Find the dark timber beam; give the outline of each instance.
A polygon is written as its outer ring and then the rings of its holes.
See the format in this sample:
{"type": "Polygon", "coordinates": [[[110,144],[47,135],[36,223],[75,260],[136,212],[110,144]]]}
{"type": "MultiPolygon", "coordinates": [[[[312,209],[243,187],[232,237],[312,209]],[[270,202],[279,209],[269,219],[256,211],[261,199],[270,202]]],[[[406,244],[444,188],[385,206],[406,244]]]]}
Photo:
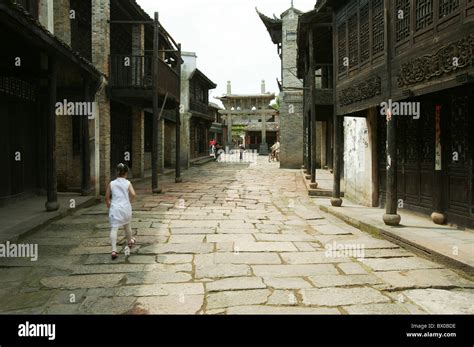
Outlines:
{"type": "MultiPolygon", "coordinates": [[[[384,223],[391,226],[397,226],[400,224],[401,218],[397,211],[398,206],[397,193],[397,133],[396,128],[397,118],[392,114],[391,110],[388,110],[387,119],[387,165],[386,212],[383,217],[384,223]]],[[[391,4],[392,0],[384,0],[385,32],[385,42],[386,68],[388,88],[388,98],[392,99],[392,70],[391,65],[392,61],[391,57],[392,47],[391,43],[392,39],[391,32],[391,4]]]]}
{"type": "MultiPolygon", "coordinates": [[[[342,125],[344,118],[337,115],[337,91],[336,87],[337,75],[337,55],[333,53],[333,100],[334,104],[333,109],[333,135],[334,139],[333,158],[333,189],[331,201],[331,205],[335,207],[341,207],[343,203],[341,196],[341,175],[342,167],[343,145],[343,129],[342,125]]],[[[333,51],[335,52],[336,44],[336,22],[335,13],[333,12],[332,48],[334,47],[333,51]]]]}
{"type": "Polygon", "coordinates": [[[314,35],[313,30],[309,30],[309,77],[310,99],[311,121],[311,182],[310,187],[313,189],[317,189],[318,186],[316,174],[316,152],[317,148],[316,123],[316,107],[315,102],[316,98],[315,91],[315,73],[314,50],[314,35]]]}
{"type": "MultiPolygon", "coordinates": [[[[175,180],[176,183],[182,183],[181,172],[181,157],[180,153],[181,149],[181,117],[180,96],[179,98],[176,107],[176,146],[175,150],[176,154],[175,180]]],[[[179,62],[181,61],[181,44],[178,44],[178,48],[179,62]]],[[[179,79],[181,82],[181,67],[180,65],[179,74],[179,79]]]]}
{"type": "MultiPolygon", "coordinates": [[[[91,182],[90,171],[91,167],[90,156],[90,147],[89,124],[89,119],[87,115],[83,115],[81,119],[81,134],[82,142],[81,151],[82,171],[81,190],[81,194],[85,196],[89,195],[91,191],[91,182]]],[[[84,101],[88,103],[92,103],[93,99],[90,82],[88,78],[84,78],[84,101]]]]}
{"type": "Polygon", "coordinates": [[[46,160],[47,164],[47,201],[45,205],[47,212],[57,211],[59,208],[59,204],[57,198],[57,182],[56,159],[56,111],[55,106],[57,98],[57,77],[58,65],[56,59],[50,56],[48,59],[49,61],[49,100],[47,110],[47,156],[46,160]]]}
{"type": "Polygon", "coordinates": [[[444,164],[443,159],[444,150],[443,152],[444,143],[442,143],[443,136],[442,134],[442,130],[447,128],[447,122],[443,114],[447,114],[445,109],[444,111],[441,105],[437,104],[435,107],[435,152],[442,157],[436,159],[435,167],[433,187],[435,187],[433,190],[433,212],[431,215],[433,222],[440,225],[446,224],[447,220],[447,216],[445,212],[444,193],[444,181],[443,168],[444,164]]]}
{"type": "Polygon", "coordinates": [[[158,72],[159,68],[159,54],[158,50],[159,44],[159,33],[160,29],[159,16],[157,12],[155,12],[154,29],[154,41],[153,45],[154,49],[153,58],[153,86],[154,90],[153,95],[153,106],[152,129],[152,190],[153,194],[161,194],[162,192],[159,187],[158,174],[158,162],[159,150],[158,143],[159,137],[158,120],[160,111],[159,110],[158,86],[159,80],[158,72]]]}

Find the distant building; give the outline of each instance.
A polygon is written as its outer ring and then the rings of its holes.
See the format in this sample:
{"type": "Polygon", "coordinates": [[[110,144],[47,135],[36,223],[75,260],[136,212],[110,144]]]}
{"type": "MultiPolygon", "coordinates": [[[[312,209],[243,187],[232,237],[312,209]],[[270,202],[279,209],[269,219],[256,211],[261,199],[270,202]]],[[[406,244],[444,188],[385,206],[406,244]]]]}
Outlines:
{"type": "Polygon", "coordinates": [[[265,81],[262,81],[260,94],[232,94],[231,82],[229,81],[227,87],[227,94],[217,98],[224,104],[225,109],[218,111],[226,118],[227,132],[227,144],[231,149],[243,143],[247,149],[258,149],[260,154],[264,155],[268,154],[269,147],[275,143],[279,136],[279,111],[270,106],[270,102],[275,99],[275,94],[265,92],[265,81]]]}
{"type": "Polygon", "coordinates": [[[210,140],[216,140],[220,144],[225,146],[226,144],[227,129],[223,124],[222,116],[219,112],[219,110],[222,110],[222,107],[212,102],[209,102],[209,115],[213,118],[213,122],[210,131],[210,140]]]}
{"type": "Polygon", "coordinates": [[[182,69],[181,88],[181,104],[184,109],[182,113],[183,118],[181,156],[183,165],[190,167],[191,160],[208,155],[208,146],[211,136],[211,128],[216,118],[210,113],[209,106],[209,91],[218,87],[206,75],[197,68],[197,55],[193,52],[183,52],[182,55],[184,62],[182,69]]]}
{"type": "Polygon", "coordinates": [[[280,128],[281,148],[280,159],[282,168],[300,168],[303,164],[303,153],[304,149],[303,142],[303,83],[297,76],[297,37],[298,17],[304,13],[292,7],[281,14],[280,18],[270,18],[257,11],[259,16],[266,27],[271,37],[273,43],[277,45],[278,49],[278,53],[282,61],[281,79],[280,86],[280,98],[281,102],[280,115],[280,128]]]}

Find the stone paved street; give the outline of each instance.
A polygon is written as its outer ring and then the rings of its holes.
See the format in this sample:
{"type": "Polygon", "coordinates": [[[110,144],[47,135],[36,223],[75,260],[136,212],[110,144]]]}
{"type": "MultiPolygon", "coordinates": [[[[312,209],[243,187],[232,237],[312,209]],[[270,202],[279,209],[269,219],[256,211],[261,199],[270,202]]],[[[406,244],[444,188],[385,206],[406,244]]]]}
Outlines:
{"type": "Polygon", "coordinates": [[[80,211],[33,234],[21,243],[39,243],[39,257],[37,262],[23,259],[3,259],[0,265],[0,312],[5,313],[94,314],[178,314],[369,314],[474,313],[474,282],[452,270],[400,248],[394,244],[355,229],[320,211],[308,197],[299,170],[279,170],[277,162],[269,164],[264,156],[254,165],[215,163],[193,168],[184,173],[184,183],[177,185],[169,179],[161,182],[165,194],[157,196],[150,195],[148,180],[136,185],[139,201],[135,202],[133,229],[139,244],[128,257],[123,254],[123,231],[120,230],[122,249],[119,259],[113,263],[110,258],[109,230],[106,207],[102,205],[80,211]],[[360,245],[365,252],[359,260],[355,254],[326,253],[325,245],[360,245]]]}

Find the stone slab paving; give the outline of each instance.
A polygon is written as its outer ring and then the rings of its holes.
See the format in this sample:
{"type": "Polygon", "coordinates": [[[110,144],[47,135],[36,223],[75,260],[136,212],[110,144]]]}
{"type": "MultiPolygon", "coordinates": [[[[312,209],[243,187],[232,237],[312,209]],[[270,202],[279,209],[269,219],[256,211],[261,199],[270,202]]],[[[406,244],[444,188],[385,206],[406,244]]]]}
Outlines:
{"type": "Polygon", "coordinates": [[[58,221],[33,234],[22,242],[40,244],[37,262],[19,258],[0,259],[0,313],[18,314],[254,314],[371,314],[474,313],[474,279],[427,259],[422,258],[388,241],[379,239],[341,222],[334,217],[319,210],[309,201],[299,170],[280,170],[277,163],[270,163],[260,157],[257,165],[210,164],[192,168],[183,174],[184,183],[176,184],[168,178],[160,182],[165,194],[151,195],[149,180],[134,184],[140,199],[134,204],[133,232],[139,244],[126,256],[124,234],[120,232],[119,245],[120,257],[111,262],[106,208],[102,205],[85,209],[58,221]],[[356,246],[363,249],[364,253],[355,252],[356,246]]]}

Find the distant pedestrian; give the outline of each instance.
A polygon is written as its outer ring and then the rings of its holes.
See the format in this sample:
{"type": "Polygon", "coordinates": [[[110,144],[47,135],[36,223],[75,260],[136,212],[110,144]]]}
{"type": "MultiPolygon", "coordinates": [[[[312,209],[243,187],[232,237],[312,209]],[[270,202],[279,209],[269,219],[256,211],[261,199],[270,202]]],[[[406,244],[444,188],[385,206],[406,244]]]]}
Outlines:
{"type": "Polygon", "coordinates": [[[243,155],[245,150],[245,148],[244,144],[240,144],[239,146],[240,154],[240,160],[242,163],[243,159],[243,155]]]}
{"type": "Polygon", "coordinates": [[[215,157],[215,161],[219,162],[220,160],[221,155],[224,153],[223,147],[220,144],[216,142],[215,149],[215,153],[216,153],[215,157]]]}
{"type": "Polygon", "coordinates": [[[127,180],[128,174],[128,167],[124,164],[119,164],[117,167],[117,177],[114,181],[110,182],[107,187],[105,201],[106,199],[106,204],[109,209],[109,220],[111,228],[110,237],[112,248],[112,260],[114,260],[118,257],[117,248],[117,235],[119,227],[124,227],[126,236],[128,243],[128,247],[131,248],[136,244],[136,240],[132,236],[131,222],[132,218],[132,209],[131,202],[136,198],[136,194],[130,181],[127,180]]]}

